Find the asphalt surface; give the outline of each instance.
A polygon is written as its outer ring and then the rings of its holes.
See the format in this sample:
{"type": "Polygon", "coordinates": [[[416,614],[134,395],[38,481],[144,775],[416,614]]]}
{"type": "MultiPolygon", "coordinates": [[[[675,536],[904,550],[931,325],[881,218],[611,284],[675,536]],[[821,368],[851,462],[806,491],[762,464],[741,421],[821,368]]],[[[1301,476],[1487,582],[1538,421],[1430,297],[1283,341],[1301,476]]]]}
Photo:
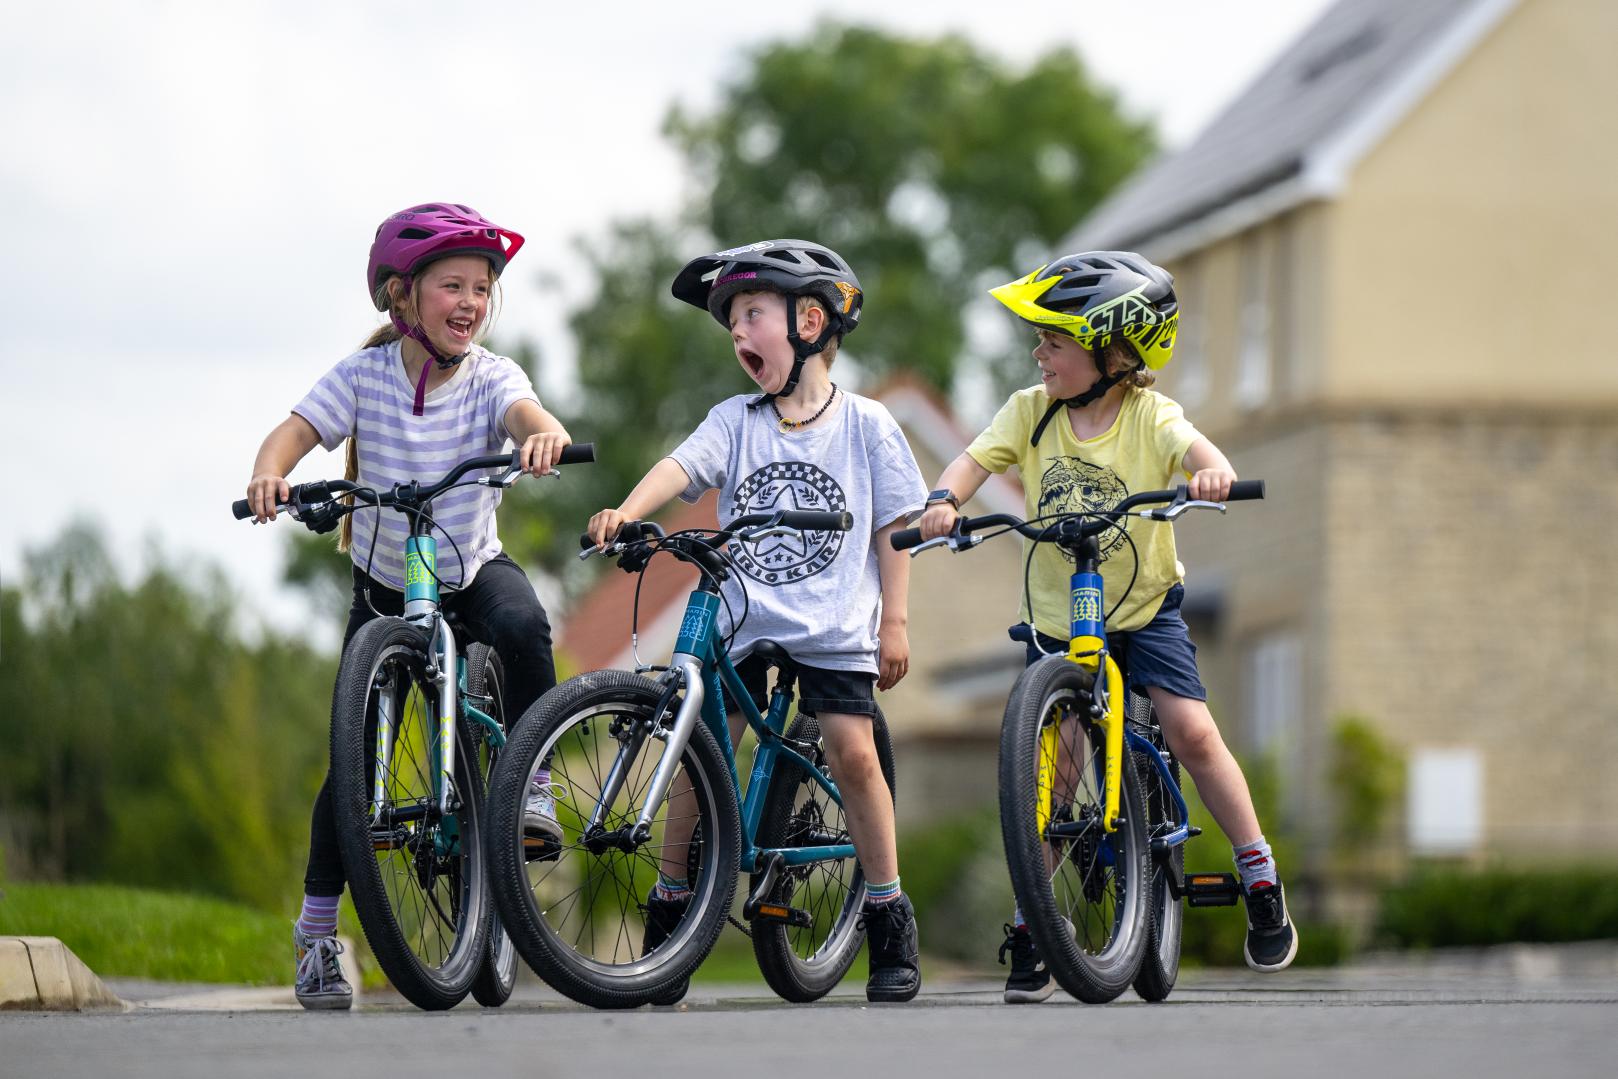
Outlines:
{"type": "Polygon", "coordinates": [[[1084,1006],[1059,993],[1044,1004],[1012,1007],[1000,1002],[1000,981],[933,979],[911,1005],[867,1005],[855,984],[812,1006],[784,1005],[760,986],[695,986],[681,1007],[592,1012],[526,980],[506,1007],[493,1012],[469,1003],[448,1013],[423,1014],[393,995],[366,995],[352,1013],[304,1014],[287,991],[110,980],[107,984],[133,1006],[126,1014],[0,1014],[0,1077],[386,1075],[391,1079],[468,1074],[539,1076],[690,1074],[713,1076],[829,1075],[838,1071],[981,1077],[1160,1073],[1261,1076],[1612,1076],[1618,1072],[1618,945],[1564,949],[1511,949],[1426,960],[1403,957],[1326,971],[1297,970],[1264,977],[1245,971],[1187,971],[1165,1004],[1148,1005],[1129,995],[1110,1006],[1084,1006]]]}

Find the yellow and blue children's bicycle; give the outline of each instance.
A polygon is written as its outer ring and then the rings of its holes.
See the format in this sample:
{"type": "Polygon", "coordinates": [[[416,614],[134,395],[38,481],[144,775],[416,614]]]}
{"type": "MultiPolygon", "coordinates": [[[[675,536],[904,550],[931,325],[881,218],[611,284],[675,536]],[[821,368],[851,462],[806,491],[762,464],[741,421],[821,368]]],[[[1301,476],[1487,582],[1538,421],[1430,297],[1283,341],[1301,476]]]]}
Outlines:
{"type": "MultiPolygon", "coordinates": [[[[737,673],[720,627],[721,585],[733,573],[727,546],[795,532],[847,531],[853,519],[844,512],[782,511],[741,516],[721,530],[688,530],[667,535],[655,524],[630,522],[607,549],[627,572],[642,574],[653,555],[663,552],[698,570],[669,665],[581,674],[548,692],[521,721],[493,775],[489,798],[489,858],[500,916],[526,961],[550,985],[575,1000],[603,1009],[674,1003],[725,927],[740,869],[751,875],[742,911],[761,972],[772,989],[791,1002],[817,1000],[838,983],[856,959],[865,935],[861,915],[866,888],[813,717],[800,715],[787,727],[795,673],[792,659],[773,641],[756,641],[751,652],[779,670],[768,708],[761,713],[737,673]],[[550,771],[563,838],[556,846],[523,835],[523,807],[529,776],[542,765],[550,771]],[[758,738],[744,799],[736,770],[726,713],[726,691],[758,738]],[[654,909],[651,894],[660,872],[686,880],[692,896],[684,905],[654,909]]],[[[880,713],[874,723],[877,753],[890,790],[894,781],[891,744],[880,713]]],[[[734,628],[745,618],[745,608],[727,619],[734,628]]]]}
{"type": "MultiPolygon", "coordinates": [[[[1170,523],[1191,509],[1225,510],[1222,503],[1189,500],[1184,485],[1173,490],[1141,492],[1106,510],[1059,514],[1028,521],[1002,514],[960,519],[953,534],[923,544],[917,528],[896,532],[891,543],[898,550],[945,546],[959,553],[995,536],[1015,531],[1036,543],[1054,542],[1074,558],[1068,652],[1051,654],[1026,668],[1013,687],[1004,715],[999,760],[999,797],[1003,839],[1013,888],[1035,944],[1058,984],[1080,1000],[1097,1004],[1113,1000],[1131,985],[1149,1002],[1167,998],[1178,975],[1184,900],[1190,906],[1232,905],[1240,896],[1232,873],[1184,873],[1184,843],[1195,835],[1179,785],[1179,770],[1144,694],[1131,692],[1107,645],[1099,537],[1127,514],[1170,523]]],[[[1226,501],[1263,498],[1263,481],[1237,481],[1226,501]]],[[[1015,628],[1013,638],[1039,646],[1029,625],[1015,628]]]]}
{"type": "MultiPolygon", "coordinates": [[[[357,916],[380,967],[400,993],[423,1010],[453,1008],[471,991],[480,1004],[497,1007],[509,998],[516,976],[516,950],[492,918],[481,841],[485,780],[506,741],[503,674],[497,654],[483,642],[459,647],[464,628],[442,610],[432,501],[453,487],[471,484],[508,488],[523,474],[518,452],[465,459],[433,485],[405,484],[383,493],[343,479],[292,485],[288,502],[276,507],[317,533],[333,531],[344,515],[372,507],[406,513],[412,525],[404,549],[407,580],[403,617],[377,616],[359,629],[342,655],[333,696],[330,783],[341,857],[357,916]]],[[[557,465],[594,461],[593,446],[584,443],[564,448],[557,465]]],[[[245,498],[232,505],[237,520],[252,516],[245,498]]]]}

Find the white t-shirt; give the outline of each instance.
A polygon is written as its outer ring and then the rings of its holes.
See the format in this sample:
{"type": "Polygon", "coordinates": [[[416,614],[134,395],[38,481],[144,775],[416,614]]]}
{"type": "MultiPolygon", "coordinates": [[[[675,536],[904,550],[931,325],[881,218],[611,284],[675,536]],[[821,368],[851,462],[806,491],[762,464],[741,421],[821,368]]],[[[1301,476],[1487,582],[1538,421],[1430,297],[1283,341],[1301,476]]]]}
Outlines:
{"type": "Polygon", "coordinates": [[[927,489],[905,437],[889,412],[878,402],[842,390],[830,415],[802,430],[783,433],[771,408],[747,409],[753,395],[735,396],[715,406],[697,429],[670,454],[691,479],[681,498],[694,503],[707,489],[719,489],[718,516],[721,526],[745,514],[783,509],[851,512],[854,526],[849,532],[794,533],[730,547],[738,569],[723,588],[730,608],[721,607],[721,629],[731,633],[730,615],[741,618],[746,587],[747,614],[731,647],[732,660],[744,658],[758,639],[775,640],[799,663],[827,669],[877,672],[881,587],[875,532],[924,508],[927,489]]]}

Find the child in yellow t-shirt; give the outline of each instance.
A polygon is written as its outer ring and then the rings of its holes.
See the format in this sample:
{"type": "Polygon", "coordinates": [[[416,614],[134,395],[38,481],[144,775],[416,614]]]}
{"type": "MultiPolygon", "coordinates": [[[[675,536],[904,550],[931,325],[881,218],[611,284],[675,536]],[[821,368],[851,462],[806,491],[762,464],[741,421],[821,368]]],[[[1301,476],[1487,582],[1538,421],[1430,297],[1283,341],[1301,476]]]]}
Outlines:
{"type": "MultiPolygon", "coordinates": [[[[1133,492],[1168,488],[1185,473],[1190,497],[1222,501],[1237,476],[1225,456],[1186,419],[1179,404],[1150,389],[1156,370],[1171,359],[1179,314],[1170,274],[1135,253],[1095,251],[1066,256],[990,293],[1037,330],[1040,385],[1013,393],[990,425],[941,475],[919,525],[925,539],[950,533],[963,505],[989,477],[1016,464],[1023,479],[1028,517],[1110,507],[1133,492]]],[[[1168,743],[1232,845],[1248,913],[1246,963],[1258,971],[1282,971],[1296,955],[1297,941],[1268,844],[1263,837],[1244,776],[1213,722],[1181,610],[1183,570],[1177,559],[1172,529],[1129,519],[1099,537],[1105,592],[1114,609],[1107,620],[1109,650],[1125,670],[1130,686],[1150,696],[1168,743]]],[[[1034,628],[1027,661],[1068,649],[1070,557],[1054,544],[1039,544],[1033,553],[1023,616],[1034,628]]],[[[1004,999],[1014,1003],[1044,1000],[1054,988],[1018,910],[1001,955],[1013,953],[1004,999]]]]}

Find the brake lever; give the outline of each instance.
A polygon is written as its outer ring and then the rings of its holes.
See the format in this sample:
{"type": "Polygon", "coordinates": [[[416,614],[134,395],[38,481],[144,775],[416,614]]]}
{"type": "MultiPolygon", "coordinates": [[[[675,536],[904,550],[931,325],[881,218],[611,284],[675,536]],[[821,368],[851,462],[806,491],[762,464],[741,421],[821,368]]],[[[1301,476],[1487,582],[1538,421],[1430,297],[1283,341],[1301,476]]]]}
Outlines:
{"type": "Polygon", "coordinates": [[[1143,512],[1142,515],[1158,521],[1173,522],[1190,510],[1195,509],[1213,509],[1224,515],[1227,511],[1225,503],[1203,500],[1189,500],[1175,503],[1165,509],[1161,508],[1143,512]]]}

